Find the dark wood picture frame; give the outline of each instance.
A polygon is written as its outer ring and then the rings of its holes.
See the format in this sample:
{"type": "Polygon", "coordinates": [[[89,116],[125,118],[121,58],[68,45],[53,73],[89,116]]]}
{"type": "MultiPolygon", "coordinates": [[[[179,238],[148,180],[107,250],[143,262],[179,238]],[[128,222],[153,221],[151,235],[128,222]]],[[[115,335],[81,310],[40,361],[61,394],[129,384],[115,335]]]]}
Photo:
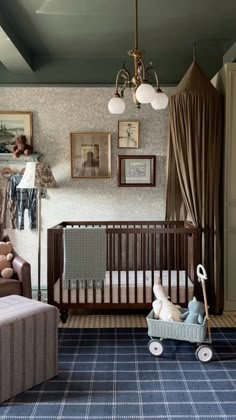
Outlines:
{"type": "Polygon", "coordinates": [[[139,147],[139,140],[140,122],[137,120],[122,120],[118,121],[118,148],[138,149],[139,147]]]}
{"type": "Polygon", "coordinates": [[[156,183],[156,155],[118,155],[117,160],[117,182],[119,187],[155,187],[156,183]]]}

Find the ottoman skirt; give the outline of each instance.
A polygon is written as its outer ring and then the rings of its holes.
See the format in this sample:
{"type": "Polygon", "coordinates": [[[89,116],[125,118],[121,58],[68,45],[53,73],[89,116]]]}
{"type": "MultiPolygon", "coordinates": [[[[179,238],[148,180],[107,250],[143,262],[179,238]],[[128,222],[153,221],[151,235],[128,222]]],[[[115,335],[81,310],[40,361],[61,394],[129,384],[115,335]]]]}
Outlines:
{"type": "Polygon", "coordinates": [[[0,403],[57,375],[57,335],[58,315],[56,307],[19,296],[8,296],[0,299],[0,403]]]}

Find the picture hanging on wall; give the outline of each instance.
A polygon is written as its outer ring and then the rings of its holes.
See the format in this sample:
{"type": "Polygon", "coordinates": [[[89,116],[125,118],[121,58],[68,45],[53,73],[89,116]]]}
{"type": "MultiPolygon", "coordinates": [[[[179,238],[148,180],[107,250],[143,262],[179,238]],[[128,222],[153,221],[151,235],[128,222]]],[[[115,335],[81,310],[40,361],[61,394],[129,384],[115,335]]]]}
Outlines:
{"type": "Polygon", "coordinates": [[[118,148],[138,148],[139,146],[139,121],[118,121],[118,148]]]}
{"type": "Polygon", "coordinates": [[[27,139],[27,144],[32,145],[32,112],[18,111],[0,111],[0,148],[2,152],[6,152],[11,153],[15,144],[15,138],[20,135],[25,135],[27,139]]]}
{"type": "Polygon", "coordinates": [[[71,150],[71,178],[111,178],[111,133],[79,132],[70,134],[71,150]]]}
{"type": "Polygon", "coordinates": [[[156,157],[153,155],[119,155],[117,162],[117,172],[118,186],[120,187],[124,186],[125,187],[155,187],[155,171],[156,157]]]}

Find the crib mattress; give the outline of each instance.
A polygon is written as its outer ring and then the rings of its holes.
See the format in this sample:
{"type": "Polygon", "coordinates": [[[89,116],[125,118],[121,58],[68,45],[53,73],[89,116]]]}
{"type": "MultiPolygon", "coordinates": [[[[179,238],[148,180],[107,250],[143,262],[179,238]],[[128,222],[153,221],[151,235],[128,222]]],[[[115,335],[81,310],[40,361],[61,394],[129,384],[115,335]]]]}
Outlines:
{"type": "MultiPolygon", "coordinates": [[[[107,270],[104,285],[104,303],[118,303],[119,289],[119,273],[120,275],[120,289],[121,303],[135,303],[135,271],[128,271],[129,281],[129,301],[127,301],[127,271],[112,271],[112,300],[110,296],[110,272],[107,270]]],[[[170,295],[172,302],[177,302],[177,271],[173,270],[169,272],[167,271],[162,271],[162,282],[166,295],[170,295]],[[171,294],[168,290],[169,278],[169,273],[171,277],[171,294]]],[[[146,297],[146,303],[151,303],[153,299],[152,292],[152,271],[145,271],[146,297]]],[[[185,303],[186,271],[179,271],[179,302],[185,303]]],[[[143,271],[137,271],[137,303],[143,303],[143,271]]],[[[85,290],[80,288],[79,291],[79,301],[77,301],[77,289],[71,289],[71,294],[70,303],[85,303],[85,290]]],[[[54,286],[54,299],[58,304],[60,301],[60,280],[58,279],[54,286]]],[[[188,300],[192,300],[194,289],[193,283],[187,275],[188,293],[188,300]]],[[[90,288],[91,289],[87,289],[87,303],[94,303],[94,290],[90,288]]],[[[102,303],[102,289],[95,289],[96,303],[102,303]]],[[[62,295],[62,303],[68,303],[68,289],[63,288],[62,295]]],[[[154,271],[154,281],[160,277],[160,271],[154,271]]]]}

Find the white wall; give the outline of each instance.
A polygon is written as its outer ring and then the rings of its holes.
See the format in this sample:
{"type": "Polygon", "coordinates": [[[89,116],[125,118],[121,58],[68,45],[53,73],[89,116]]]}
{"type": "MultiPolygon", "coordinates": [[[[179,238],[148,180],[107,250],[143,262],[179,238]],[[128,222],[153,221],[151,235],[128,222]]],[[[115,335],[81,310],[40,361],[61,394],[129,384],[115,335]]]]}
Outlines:
{"type": "MultiPolygon", "coordinates": [[[[165,213],[166,156],[167,152],[168,122],[168,110],[154,111],[150,105],[143,105],[141,109],[137,110],[131,99],[131,94],[127,91],[125,100],[127,105],[125,114],[121,116],[112,116],[107,109],[108,100],[115,93],[113,88],[38,88],[30,87],[6,88],[2,87],[0,91],[1,110],[16,111],[33,111],[33,142],[34,150],[43,154],[43,160],[48,162],[52,168],[55,177],[59,185],[59,189],[48,191],[49,198],[42,201],[42,284],[46,286],[47,276],[47,229],[64,220],[163,220],[165,213]],[[70,172],[70,133],[79,131],[112,132],[112,179],[71,179],[70,172]],[[117,187],[116,170],[116,160],[118,154],[156,154],[156,188],[125,188],[117,187]],[[138,119],[140,123],[140,149],[117,149],[117,128],[119,120],[138,119]]],[[[27,221],[25,231],[7,230],[16,250],[31,263],[33,284],[37,285],[37,231],[29,231],[27,221]]],[[[168,94],[173,93],[173,89],[166,89],[168,94]]]]}

